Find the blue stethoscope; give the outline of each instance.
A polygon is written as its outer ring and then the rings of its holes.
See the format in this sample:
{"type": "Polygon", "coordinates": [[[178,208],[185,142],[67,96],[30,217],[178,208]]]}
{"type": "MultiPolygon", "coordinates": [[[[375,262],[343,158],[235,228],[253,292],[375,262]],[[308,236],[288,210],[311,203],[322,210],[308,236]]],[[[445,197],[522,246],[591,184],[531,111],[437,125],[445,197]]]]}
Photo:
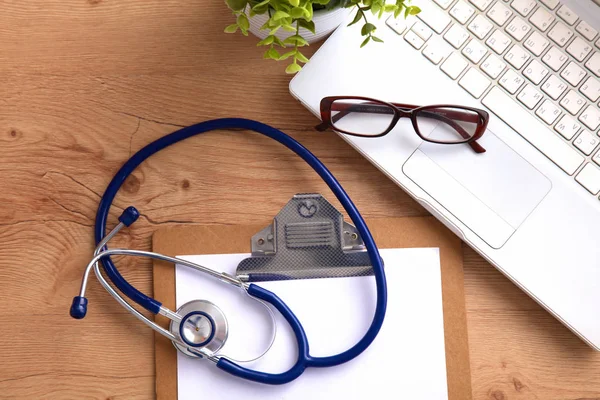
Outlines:
{"type": "Polygon", "coordinates": [[[226,118],[207,121],[178,130],[149,144],[137,152],[124,164],[111,181],[100,201],[95,224],[95,234],[97,245],[93,258],[89,263],[83,276],[80,294],[74,298],[70,313],[73,318],[80,319],[85,317],[88,302],[85,296],[88,277],[92,268],[102,286],[127,310],[144,323],[173,342],[178,349],[189,355],[212,361],[219,368],[237,377],[266,384],[285,384],[299,377],[307,367],[331,367],[347,362],[361,354],[373,341],[381,328],[385,314],[387,297],[385,276],[382,261],[373,238],[364,220],[342,187],[326,167],[309,151],[294,139],[273,127],[248,119],[226,118]],[[228,274],[220,273],[194,263],[152,252],[124,249],[108,249],[106,245],[120,229],[132,224],[140,215],[134,207],[127,208],[119,218],[119,224],[109,233],[105,234],[108,215],[112,203],[119,189],[131,173],[145,160],[162,149],[190,137],[217,129],[242,129],[258,132],[279,142],[297,154],[311,166],[327,184],[340,202],[353,222],[367,249],[373,269],[377,292],[376,309],[370,326],[364,336],[352,347],[341,353],[325,357],[310,356],[308,339],[299,320],[283,301],[273,293],[255,284],[248,284],[228,274]],[[111,259],[110,255],[128,255],[158,259],[186,266],[207,274],[223,282],[239,287],[252,299],[266,306],[273,319],[272,311],[266,304],[270,304],[283,316],[295,334],[298,351],[297,361],[288,371],[276,374],[262,372],[243,367],[229,357],[220,355],[219,351],[227,336],[225,317],[217,306],[207,301],[197,300],[187,303],[175,312],[162,305],[159,301],[140,292],[125,280],[111,259]],[[105,279],[100,268],[100,261],[107,276],[117,289],[128,298],[152,313],[162,315],[170,319],[170,329],[165,329],[146,317],[129,304],[105,279]]]}

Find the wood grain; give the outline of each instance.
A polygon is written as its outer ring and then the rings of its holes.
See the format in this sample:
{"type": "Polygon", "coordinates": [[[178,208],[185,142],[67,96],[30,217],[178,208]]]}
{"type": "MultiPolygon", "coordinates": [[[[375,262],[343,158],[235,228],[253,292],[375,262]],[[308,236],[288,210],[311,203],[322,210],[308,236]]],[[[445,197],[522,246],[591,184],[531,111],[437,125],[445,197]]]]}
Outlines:
{"type": "MultiPolygon", "coordinates": [[[[88,318],[78,322],[68,318],[68,309],[93,246],[92,227],[98,200],[113,174],[128,156],[152,140],[182,126],[212,118],[236,116],[254,118],[281,128],[303,143],[329,166],[367,217],[427,215],[423,209],[334,134],[318,134],[311,129],[318,120],[289,96],[283,64],[262,60],[254,38],[222,34],[222,30],[232,19],[221,0],[156,1],[114,0],[0,1],[0,286],[0,399],[147,399],[153,397],[154,383],[152,333],[126,314],[92,280],[89,293],[90,309],[88,318]]],[[[279,145],[256,134],[238,132],[213,132],[176,146],[144,163],[125,184],[112,209],[110,223],[114,223],[119,210],[133,203],[144,215],[128,233],[115,239],[120,245],[149,250],[151,233],[159,226],[201,223],[225,224],[258,222],[275,213],[295,192],[330,192],[309,167],[279,145]]],[[[520,399],[600,399],[600,357],[472,251],[465,247],[466,287],[474,398],[497,400],[520,399]]],[[[152,292],[150,262],[122,261],[127,278],[148,293],[152,292]]]]}

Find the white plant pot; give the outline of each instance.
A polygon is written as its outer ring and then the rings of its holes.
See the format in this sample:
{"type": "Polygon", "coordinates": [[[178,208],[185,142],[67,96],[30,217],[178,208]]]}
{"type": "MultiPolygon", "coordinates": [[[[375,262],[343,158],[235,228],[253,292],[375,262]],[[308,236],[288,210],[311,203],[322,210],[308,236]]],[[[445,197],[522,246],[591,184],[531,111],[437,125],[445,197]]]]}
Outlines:
{"type": "MultiPolygon", "coordinates": [[[[313,20],[315,24],[315,34],[303,28],[300,28],[299,34],[309,43],[314,43],[324,38],[331,33],[345,20],[347,16],[352,10],[347,8],[341,8],[333,10],[319,10],[314,12],[313,16],[313,20]]],[[[250,26],[249,31],[262,40],[268,36],[269,31],[260,29],[269,18],[268,13],[249,17],[250,26]]],[[[274,35],[282,41],[296,32],[289,32],[280,28],[274,35]]]]}

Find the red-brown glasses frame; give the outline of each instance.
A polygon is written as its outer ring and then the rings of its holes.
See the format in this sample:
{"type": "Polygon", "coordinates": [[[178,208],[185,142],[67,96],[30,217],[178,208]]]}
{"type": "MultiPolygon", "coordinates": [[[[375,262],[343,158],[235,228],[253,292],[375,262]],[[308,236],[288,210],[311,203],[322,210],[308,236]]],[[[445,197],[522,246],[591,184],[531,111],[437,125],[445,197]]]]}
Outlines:
{"type": "MultiPolygon", "coordinates": [[[[470,107],[444,104],[440,105],[419,106],[397,103],[392,103],[370,98],[358,96],[330,96],[322,99],[320,103],[320,110],[322,122],[314,128],[320,132],[329,129],[352,136],[376,138],[384,136],[390,132],[401,118],[409,117],[416,134],[424,141],[441,144],[468,144],[477,153],[482,153],[486,151],[477,141],[485,133],[489,120],[489,114],[483,110],[470,107]],[[347,109],[343,109],[343,100],[359,100],[366,101],[368,106],[385,106],[385,110],[393,110],[394,115],[388,128],[382,133],[370,135],[346,131],[335,127],[334,123],[347,114],[349,109],[365,105],[357,104],[347,104],[347,109]],[[428,118],[439,116],[441,120],[453,126],[465,139],[464,141],[449,142],[433,140],[422,135],[419,129],[416,116],[421,112],[429,110],[436,109],[436,113],[429,113],[428,118]],[[477,122],[477,127],[474,135],[469,135],[457,124],[453,120],[462,120],[466,122],[477,122]],[[341,106],[334,111],[341,111],[332,118],[332,106],[337,101],[336,106],[341,106]],[[446,108],[445,117],[439,114],[439,108],[446,108]],[[450,116],[447,112],[453,109],[458,111],[450,116]],[[473,121],[473,117],[477,117],[478,121],[473,121]],[[462,113],[457,110],[469,111],[462,113]]],[[[370,108],[368,112],[378,113],[378,109],[370,108]]]]}

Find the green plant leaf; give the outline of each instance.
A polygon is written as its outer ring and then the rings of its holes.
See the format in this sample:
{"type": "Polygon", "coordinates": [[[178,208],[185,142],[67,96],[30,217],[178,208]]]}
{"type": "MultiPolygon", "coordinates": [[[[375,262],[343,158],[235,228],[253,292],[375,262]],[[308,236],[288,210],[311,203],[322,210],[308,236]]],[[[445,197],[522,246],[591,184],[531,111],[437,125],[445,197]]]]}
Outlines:
{"type": "Polygon", "coordinates": [[[409,14],[412,15],[416,15],[421,12],[421,9],[419,7],[415,6],[410,6],[409,9],[410,9],[409,14]]]}
{"type": "Polygon", "coordinates": [[[270,29],[269,35],[275,35],[275,34],[281,27],[282,26],[278,26],[276,27],[271,30],[270,29]]]}
{"type": "Polygon", "coordinates": [[[371,37],[372,36],[367,36],[365,40],[364,40],[360,46],[361,48],[363,47],[370,41],[371,37]]]}
{"type": "Polygon", "coordinates": [[[310,60],[300,52],[298,51],[296,55],[297,60],[302,61],[300,62],[306,63],[310,60]]]}
{"type": "Polygon", "coordinates": [[[308,1],[304,7],[305,11],[305,17],[306,21],[312,21],[313,15],[313,6],[312,2],[308,1]]]}
{"type": "Polygon", "coordinates": [[[264,39],[258,42],[256,46],[260,46],[271,45],[274,41],[275,36],[269,35],[264,39]]]}
{"type": "Polygon", "coordinates": [[[239,27],[242,31],[244,31],[248,30],[250,26],[248,18],[245,14],[241,13],[243,14],[239,14],[237,18],[237,23],[239,27]]]}
{"type": "Polygon", "coordinates": [[[274,36],[273,35],[274,40],[274,44],[275,44],[281,47],[285,47],[285,45],[278,37],[274,36]]]}
{"type": "Polygon", "coordinates": [[[263,54],[263,58],[266,59],[268,59],[279,60],[280,56],[280,55],[276,49],[274,48],[270,48],[263,54]]]}
{"type": "Polygon", "coordinates": [[[274,15],[273,15],[271,19],[275,21],[278,21],[285,18],[289,18],[290,16],[289,14],[285,12],[280,10],[281,11],[276,11],[274,15]]]}
{"type": "Polygon", "coordinates": [[[381,7],[380,5],[376,3],[377,4],[373,4],[371,8],[372,14],[374,15],[380,11],[381,7]]]}
{"type": "Polygon", "coordinates": [[[290,25],[283,25],[282,28],[287,31],[290,32],[296,32],[296,28],[294,26],[290,25]]]}
{"type": "Polygon", "coordinates": [[[244,9],[248,3],[248,0],[226,0],[226,3],[228,7],[232,10],[236,11],[240,11],[244,9]]]}
{"type": "Polygon", "coordinates": [[[289,2],[292,6],[297,7],[299,5],[300,1],[298,0],[289,0],[289,2]]]}
{"type": "Polygon", "coordinates": [[[292,56],[296,55],[296,51],[295,49],[293,50],[288,52],[284,54],[279,57],[279,60],[285,60],[292,56]]]}
{"type": "Polygon", "coordinates": [[[313,33],[314,35],[315,31],[315,25],[314,21],[308,21],[301,19],[298,22],[300,26],[301,27],[313,33]]]}
{"type": "Polygon", "coordinates": [[[381,39],[377,37],[373,36],[372,35],[372,40],[376,42],[382,43],[385,42],[381,39]]]}
{"type": "Polygon", "coordinates": [[[397,17],[401,14],[402,10],[402,7],[401,9],[400,7],[395,10],[393,16],[394,14],[394,18],[399,18],[397,17]]]}
{"type": "Polygon", "coordinates": [[[386,4],[384,7],[385,12],[391,12],[395,11],[398,7],[396,5],[392,4],[386,4]]]}
{"type": "Polygon", "coordinates": [[[295,19],[298,19],[303,17],[305,12],[304,8],[298,7],[294,7],[290,12],[291,17],[295,19]]]}
{"type": "Polygon", "coordinates": [[[357,11],[355,16],[352,22],[347,25],[350,26],[355,24],[361,20],[362,13],[359,11],[357,11]]]}
{"type": "Polygon", "coordinates": [[[361,30],[361,34],[364,36],[369,34],[376,30],[376,26],[374,24],[370,23],[365,23],[367,24],[364,24],[361,30]]]}
{"type": "Polygon", "coordinates": [[[299,46],[304,46],[308,45],[308,43],[304,38],[299,35],[292,35],[283,41],[284,44],[287,44],[299,46]]]}
{"type": "Polygon", "coordinates": [[[258,8],[266,6],[269,4],[270,0],[265,0],[261,2],[254,5],[252,8],[258,8]]]}
{"type": "Polygon", "coordinates": [[[301,70],[301,66],[295,63],[292,63],[286,67],[285,72],[288,74],[294,74],[300,71],[301,70]]]}
{"type": "Polygon", "coordinates": [[[228,25],[224,30],[225,33],[235,33],[238,29],[238,25],[236,24],[230,24],[232,25],[228,25]]]}

